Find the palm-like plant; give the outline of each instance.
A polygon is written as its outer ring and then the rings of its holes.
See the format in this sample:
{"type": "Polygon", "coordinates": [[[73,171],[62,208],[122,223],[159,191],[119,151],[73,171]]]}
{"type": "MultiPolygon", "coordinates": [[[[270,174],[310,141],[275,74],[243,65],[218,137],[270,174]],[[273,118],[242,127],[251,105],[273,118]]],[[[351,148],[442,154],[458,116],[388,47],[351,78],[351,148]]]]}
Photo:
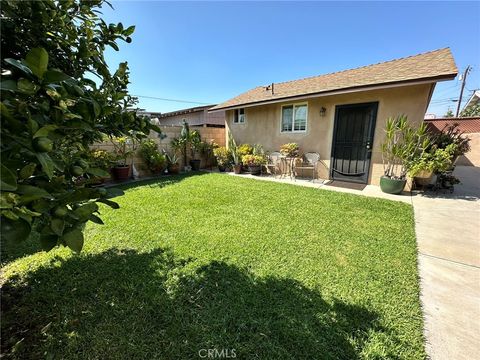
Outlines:
{"type": "Polygon", "coordinates": [[[391,117],[386,120],[385,134],[386,132],[385,140],[381,146],[384,171],[384,176],[393,179],[397,179],[401,180],[405,179],[410,167],[421,157],[429,146],[431,142],[425,123],[423,123],[417,128],[412,127],[409,123],[406,115],[400,115],[395,118],[391,117]]]}

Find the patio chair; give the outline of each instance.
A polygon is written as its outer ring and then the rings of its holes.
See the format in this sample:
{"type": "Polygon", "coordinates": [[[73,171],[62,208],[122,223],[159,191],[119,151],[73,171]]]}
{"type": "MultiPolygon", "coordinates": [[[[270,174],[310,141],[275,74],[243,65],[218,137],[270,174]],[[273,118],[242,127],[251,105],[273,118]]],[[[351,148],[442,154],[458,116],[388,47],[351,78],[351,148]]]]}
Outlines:
{"type": "Polygon", "coordinates": [[[278,152],[271,152],[267,157],[267,163],[265,167],[268,173],[274,175],[275,178],[277,174],[279,171],[281,174],[280,164],[280,160],[281,154],[278,152]]]}
{"type": "Polygon", "coordinates": [[[316,180],[315,179],[315,175],[317,172],[317,167],[320,160],[320,156],[318,153],[312,152],[308,152],[310,153],[306,153],[302,156],[302,160],[299,165],[295,165],[295,173],[299,170],[312,170],[312,181],[316,180]]]}

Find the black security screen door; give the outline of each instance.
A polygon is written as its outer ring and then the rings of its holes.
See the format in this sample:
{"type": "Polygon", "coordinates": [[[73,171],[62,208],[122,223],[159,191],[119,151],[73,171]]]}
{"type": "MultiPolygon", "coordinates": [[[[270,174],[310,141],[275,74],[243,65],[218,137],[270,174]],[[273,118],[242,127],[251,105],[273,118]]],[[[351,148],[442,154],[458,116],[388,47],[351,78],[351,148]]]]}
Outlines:
{"type": "Polygon", "coordinates": [[[372,146],[378,103],[368,103],[364,104],[341,105],[336,107],[334,131],[332,150],[331,177],[335,180],[363,183],[367,183],[368,179],[372,146]]]}

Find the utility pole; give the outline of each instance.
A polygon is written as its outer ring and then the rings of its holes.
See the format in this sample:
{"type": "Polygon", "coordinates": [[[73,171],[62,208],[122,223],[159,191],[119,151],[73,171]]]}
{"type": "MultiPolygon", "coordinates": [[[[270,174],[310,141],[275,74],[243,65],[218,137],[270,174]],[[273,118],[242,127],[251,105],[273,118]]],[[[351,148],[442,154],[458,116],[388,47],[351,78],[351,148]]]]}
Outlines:
{"type": "Polygon", "coordinates": [[[459,97],[457,105],[456,115],[454,116],[458,117],[459,115],[462,99],[467,76],[471,68],[469,67],[471,66],[467,66],[463,75],[461,88],[459,97]]]}

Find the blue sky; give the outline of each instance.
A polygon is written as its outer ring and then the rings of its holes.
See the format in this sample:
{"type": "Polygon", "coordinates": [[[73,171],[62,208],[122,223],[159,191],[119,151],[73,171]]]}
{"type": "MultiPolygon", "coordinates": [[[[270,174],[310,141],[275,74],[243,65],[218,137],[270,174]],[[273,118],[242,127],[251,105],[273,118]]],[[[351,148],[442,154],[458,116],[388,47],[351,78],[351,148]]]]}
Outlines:
{"type": "MultiPolygon", "coordinates": [[[[474,68],[468,77],[464,97],[465,102],[473,89],[480,89],[480,2],[240,2],[195,2],[113,1],[114,10],[104,7],[104,17],[107,22],[122,22],[124,26],[137,25],[132,44],[121,43],[120,52],[107,50],[107,60],[113,68],[121,61],[128,61],[131,73],[130,94],[214,104],[224,101],[255,86],[322,74],[370,64],[450,46],[460,72],[469,64],[474,68]]],[[[458,97],[461,82],[456,80],[438,84],[428,111],[441,116],[450,108],[455,112],[456,104],[450,100],[458,97]]],[[[165,112],[200,105],[191,103],[156,100],[140,97],[140,107],[148,110],[165,112]]]]}

